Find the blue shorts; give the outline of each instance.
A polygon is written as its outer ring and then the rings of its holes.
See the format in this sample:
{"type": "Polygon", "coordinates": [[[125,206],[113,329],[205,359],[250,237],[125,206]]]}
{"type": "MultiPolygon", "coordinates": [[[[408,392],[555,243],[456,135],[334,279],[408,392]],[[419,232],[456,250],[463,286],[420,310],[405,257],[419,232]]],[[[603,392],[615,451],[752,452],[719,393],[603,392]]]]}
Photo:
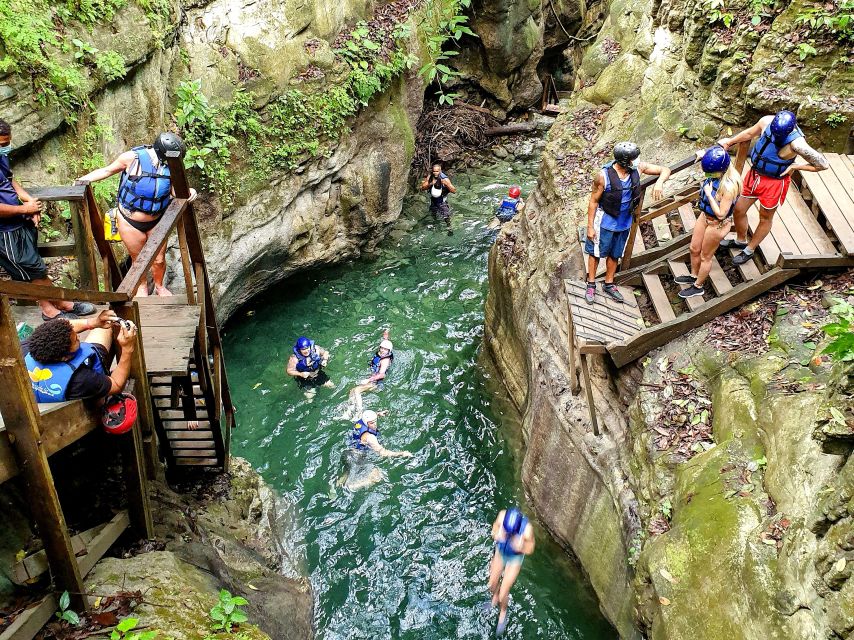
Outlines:
{"type": "Polygon", "coordinates": [[[620,259],[623,255],[630,231],[629,229],[618,231],[614,231],[601,228],[597,230],[596,238],[592,241],[586,238],[584,252],[597,258],[609,257],[615,259],[620,259]]]}
{"type": "Polygon", "coordinates": [[[517,564],[521,565],[524,561],[525,555],[521,553],[518,554],[514,553],[506,553],[500,549],[498,545],[495,545],[496,550],[499,554],[502,560],[505,565],[517,564]]]}

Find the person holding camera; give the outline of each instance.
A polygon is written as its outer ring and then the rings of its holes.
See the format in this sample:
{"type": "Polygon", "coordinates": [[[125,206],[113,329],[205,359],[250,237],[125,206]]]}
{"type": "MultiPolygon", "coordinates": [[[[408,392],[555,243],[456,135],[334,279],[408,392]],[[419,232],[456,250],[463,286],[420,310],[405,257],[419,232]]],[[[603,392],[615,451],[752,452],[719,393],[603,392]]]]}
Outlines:
{"type": "Polygon", "coordinates": [[[103,399],[110,395],[120,393],[126,384],[130,372],[131,358],[136,345],[137,329],[132,322],[120,319],[112,310],[103,310],[95,318],[70,320],[60,318],[47,321],[36,328],[28,340],[22,344],[25,362],[37,402],[46,403],[88,398],[103,399]],[[114,330],[118,331],[115,340],[120,348],[119,359],[114,369],[110,371],[110,351],[113,342],[114,330]],[[79,334],[89,331],[88,335],[81,342],[79,334]]]}

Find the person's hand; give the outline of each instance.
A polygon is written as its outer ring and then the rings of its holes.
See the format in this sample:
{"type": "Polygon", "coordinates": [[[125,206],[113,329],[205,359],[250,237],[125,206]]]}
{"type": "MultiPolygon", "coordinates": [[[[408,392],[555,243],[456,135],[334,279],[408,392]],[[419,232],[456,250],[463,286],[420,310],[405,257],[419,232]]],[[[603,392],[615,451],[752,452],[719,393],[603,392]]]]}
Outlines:
{"type": "Polygon", "coordinates": [[[198,194],[196,190],[194,188],[190,188],[190,193],[188,198],[187,201],[191,203],[196,200],[198,194]]]}
{"type": "Polygon", "coordinates": [[[700,149],[702,150],[698,150],[695,154],[695,162],[697,162],[701,160],[705,153],[705,149],[700,149]]]}
{"type": "Polygon", "coordinates": [[[41,214],[39,213],[40,214],[35,214],[30,217],[30,219],[34,225],[34,226],[38,227],[40,223],[41,218],[41,214]]]}
{"type": "Polygon", "coordinates": [[[587,239],[591,241],[595,241],[595,231],[593,226],[592,225],[588,225],[587,230],[587,239]]]}
{"type": "Polygon", "coordinates": [[[722,147],[726,150],[731,146],[731,143],[730,138],[723,138],[719,140],[718,139],[717,144],[722,147]]]}
{"type": "Polygon", "coordinates": [[[403,458],[410,458],[415,457],[413,456],[415,455],[410,452],[406,451],[400,451],[398,455],[403,458]]]}
{"type": "Polygon", "coordinates": [[[796,169],[794,164],[788,166],[781,175],[780,177],[782,178],[793,175],[796,169]]]}
{"type": "Polygon", "coordinates": [[[713,198],[714,196],[712,192],[711,185],[707,184],[704,188],[704,191],[706,195],[709,199],[713,198]]]}
{"type": "Polygon", "coordinates": [[[119,322],[119,318],[113,310],[107,309],[101,311],[92,321],[93,328],[101,328],[106,329],[111,328],[112,324],[119,322]]]}
{"type": "Polygon", "coordinates": [[[303,372],[302,371],[301,376],[303,379],[308,379],[310,376],[309,372],[303,372]]]}
{"type": "Polygon", "coordinates": [[[653,202],[660,201],[663,197],[663,184],[658,180],[653,187],[653,202]]]}
{"type": "Polygon", "coordinates": [[[23,213],[28,214],[40,214],[44,207],[44,203],[37,199],[32,199],[22,204],[23,213]]]}
{"type": "Polygon", "coordinates": [[[364,379],[359,382],[359,385],[366,385],[371,383],[373,381],[369,378],[365,379],[364,379]]]}
{"type": "Polygon", "coordinates": [[[327,358],[323,358],[320,363],[322,365],[320,366],[326,367],[328,363],[328,356],[327,358]]]}
{"type": "Polygon", "coordinates": [[[121,346],[123,352],[133,352],[137,334],[137,328],[132,325],[129,329],[123,324],[120,325],[119,333],[116,339],[117,343],[121,346]]]}
{"type": "Polygon", "coordinates": [[[376,412],[378,416],[384,417],[388,415],[389,414],[389,410],[384,410],[382,411],[378,411],[376,412]]]}

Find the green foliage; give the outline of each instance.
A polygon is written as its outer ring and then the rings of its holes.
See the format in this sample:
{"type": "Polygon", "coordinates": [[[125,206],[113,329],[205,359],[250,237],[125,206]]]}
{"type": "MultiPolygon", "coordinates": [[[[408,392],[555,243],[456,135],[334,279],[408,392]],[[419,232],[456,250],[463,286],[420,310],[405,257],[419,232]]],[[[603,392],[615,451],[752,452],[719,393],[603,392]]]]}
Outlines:
{"type": "Polygon", "coordinates": [[[57,3],[55,10],[57,17],[64,22],[76,20],[86,25],[91,26],[100,22],[104,23],[112,21],[117,11],[126,6],[126,0],[67,0],[57,3]]]}
{"type": "Polygon", "coordinates": [[[833,37],[840,41],[854,42],[854,0],[835,0],[829,3],[822,3],[815,7],[807,9],[796,16],[796,24],[806,26],[813,34],[833,37]]]}
{"type": "Polygon", "coordinates": [[[54,613],[55,617],[72,625],[77,625],[80,621],[78,614],[69,608],[70,604],[70,596],[68,591],[64,591],[60,597],[59,602],[59,609],[54,613]]]}
{"type": "Polygon", "coordinates": [[[107,82],[123,77],[126,73],[126,68],[125,61],[122,55],[115,51],[109,50],[96,55],[94,61],[95,66],[107,82]]]}
{"type": "Polygon", "coordinates": [[[801,61],[804,61],[807,57],[816,55],[817,51],[813,45],[813,41],[808,42],[802,42],[798,44],[796,49],[798,56],[801,61]]]}
{"type": "Polygon", "coordinates": [[[471,0],[427,0],[423,19],[419,26],[426,47],[427,57],[426,61],[419,70],[419,74],[429,83],[438,84],[439,105],[452,105],[458,94],[445,92],[445,85],[460,73],[446,65],[450,58],[457,55],[457,50],[444,50],[449,40],[455,47],[464,35],[478,37],[467,25],[468,18],[461,12],[470,7],[471,0]]]}
{"type": "Polygon", "coordinates": [[[665,498],[659,505],[659,511],[669,522],[672,517],[672,503],[670,498],[665,498]]]}
{"type": "Polygon", "coordinates": [[[245,598],[238,596],[234,596],[228,591],[224,589],[220,591],[218,603],[210,610],[209,614],[211,621],[211,628],[215,631],[223,631],[227,633],[231,633],[235,626],[247,621],[248,617],[241,607],[249,604],[245,598]]]}
{"type": "Polygon", "coordinates": [[[832,128],[836,128],[843,125],[847,122],[847,116],[836,112],[829,114],[825,120],[825,123],[832,128]]]}
{"type": "Polygon", "coordinates": [[[831,342],[822,351],[835,359],[842,362],[854,362],[854,306],[844,300],[836,298],[830,312],[837,317],[837,321],[824,325],[821,330],[828,336],[832,338],[831,342]]]}
{"type": "Polygon", "coordinates": [[[157,631],[134,631],[139,622],[137,618],[128,617],[121,620],[110,634],[110,640],[154,640],[158,635],[157,631]]]}

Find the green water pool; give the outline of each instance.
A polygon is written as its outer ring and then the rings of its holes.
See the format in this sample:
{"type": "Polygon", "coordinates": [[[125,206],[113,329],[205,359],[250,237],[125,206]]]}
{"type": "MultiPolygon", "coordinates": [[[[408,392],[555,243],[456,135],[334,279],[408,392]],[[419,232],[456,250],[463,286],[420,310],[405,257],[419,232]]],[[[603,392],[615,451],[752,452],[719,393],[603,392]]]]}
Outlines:
{"type": "MultiPolygon", "coordinates": [[[[430,227],[424,195],[407,198],[402,219],[376,255],[347,265],[303,274],[286,281],[237,313],[225,330],[225,348],[233,395],[239,411],[232,452],[248,459],[266,480],[293,503],[290,554],[309,576],[315,590],[318,637],[327,639],[380,638],[432,639],[493,637],[497,614],[483,610],[487,566],[491,555],[490,526],[500,508],[524,501],[506,408],[495,384],[478,365],[487,281],[487,255],[495,233],[484,229],[509,182],[510,165],[506,163],[452,176],[460,192],[452,201],[455,235],[449,238],[440,226],[430,227]],[[365,395],[365,408],[391,411],[379,424],[385,446],[414,452],[414,459],[377,459],[374,463],[386,477],[380,484],[353,493],[335,485],[343,470],[342,454],[351,424],[338,418],[347,404],[347,391],[368,373],[368,365],[385,327],[390,327],[396,357],[384,391],[365,395]],[[336,388],[320,390],[310,404],[283,370],[297,336],[306,335],[333,353],[327,370],[336,388]]],[[[541,528],[536,528],[537,550],[526,562],[512,595],[507,638],[593,639],[616,638],[579,572],[541,528]]],[[[537,163],[514,163],[515,179],[527,194],[535,184],[537,163]]]]}

